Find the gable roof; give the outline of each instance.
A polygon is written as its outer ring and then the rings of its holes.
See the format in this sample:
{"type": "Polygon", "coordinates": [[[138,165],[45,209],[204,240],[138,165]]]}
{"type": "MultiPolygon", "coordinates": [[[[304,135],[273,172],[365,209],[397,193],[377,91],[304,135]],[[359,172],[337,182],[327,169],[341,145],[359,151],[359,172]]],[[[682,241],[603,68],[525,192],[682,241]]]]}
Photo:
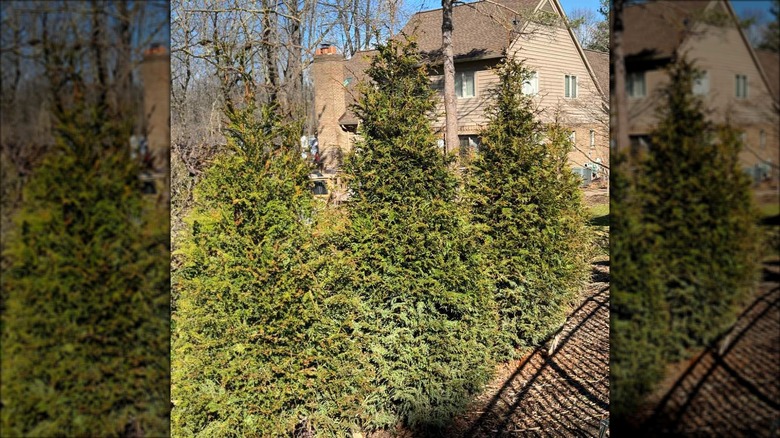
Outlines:
{"type": "MultiPolygon", "coordinates": [[[[506,50],[517,35],[517,31],[523,23],[523,18],[515,13],[530,14],[541,0],[492,0],[490,1],[481,1],[453,6],[453,49],[456,60],[495,58],[504,56],[506,50]]],[[[428,60],[438,59],[441,54],[442,34],[442,13],[441,8],[414,14],[401,31],[401,35],[415,36],[419,49],[428,60]]]]}
{"type": "Polygon", "coordinates": [[[657,1],[626,5],[624,11],[624,27],[630,31],[623,34],[624,51],[626,58],[633,57],[641,57],[647,59],[664,59],[671,58],[681,43],[686,30],[689,30],[693,22],[692,18],[704,12],[710,2],[691,0],[678,0],[674,1],[657,1]]]}
{"type": "Polygon", "coordinates": [[[367,50],[357,52],[349,59],[344,61],[344,74],[345,82],[348,80],[345,87],[345,98],[346,112],[340,117],[339,122],[342,125],[357,125],[358,121],[357,117],[352,110],[351,107],[356,101],[358,91],[356,87],[358,83],[366,79],[367,75],[366,71],[370,65],[372,57],[378,52],[375,50],[367,50]]]}
{"type": "Polygon", "coordinates": [[[756,50],[755,53],[765,73],[771,90],[777,101],[780,101],[780,53],[764,50],[756,50]]]}
{"type": "Polygon", "coordinates": [[[610,78],[609,65],[609,53],[586,49],[582,49],[601,89],[604,93],[605,97],[609,95],[610,84],[609,83],[610,78]]]}

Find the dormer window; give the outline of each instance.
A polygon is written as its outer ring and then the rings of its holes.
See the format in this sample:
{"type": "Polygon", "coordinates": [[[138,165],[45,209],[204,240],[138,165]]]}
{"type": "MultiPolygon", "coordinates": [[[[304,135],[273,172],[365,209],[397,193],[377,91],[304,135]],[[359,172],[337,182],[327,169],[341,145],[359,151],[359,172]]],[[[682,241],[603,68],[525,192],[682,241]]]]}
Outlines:
{"type": "Polygon", "coordinates": [[[456,94],[458,98],[469,98],[475,96],[475,81],[473,70],[468,72],[455,72],[455,88],[456,94]]]}

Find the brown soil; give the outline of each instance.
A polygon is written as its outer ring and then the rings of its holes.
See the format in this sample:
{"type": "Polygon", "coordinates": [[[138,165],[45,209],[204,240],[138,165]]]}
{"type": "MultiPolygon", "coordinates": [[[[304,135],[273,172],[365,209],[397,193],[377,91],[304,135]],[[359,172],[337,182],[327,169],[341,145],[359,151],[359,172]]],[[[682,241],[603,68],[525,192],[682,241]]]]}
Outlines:
{"type": "Polygon", "coordinates": [[[590,187],[583,190],[583,201],[586,206],[590,206],[607,203],[609,202],[609,188],[590,188],[590,187]]]}

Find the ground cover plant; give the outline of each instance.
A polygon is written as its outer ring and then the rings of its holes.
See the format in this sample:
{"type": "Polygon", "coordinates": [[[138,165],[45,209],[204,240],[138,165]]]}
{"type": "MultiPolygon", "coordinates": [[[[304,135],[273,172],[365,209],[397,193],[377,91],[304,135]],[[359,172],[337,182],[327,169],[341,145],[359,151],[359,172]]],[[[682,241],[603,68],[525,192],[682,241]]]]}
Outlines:
{"type": "Polygon", "coordinates": [[[56,145],[24,187],[24,203],[14,219],[16,224],[7,240],[8,269],[2,278],[8,301],[3,317],[2,350],[2,428],[4,436],[117,436],[128,433],[143,433],[149,436],[168,435],[169,311],[168,231],[167,210],[142,195],[138,181],[138,167],[126,147],[133,123],[110,116],[104,106],[81,103],[57,111],[56,145]]]}
{"type": "Polygon", "coordinates": [[[588,270],[589,240],[586,231],[586,214],[582,206],[580,180],[569,168],[567,157],[571,147],[566,131],[557,124],[543,125],[534,111],[531,97],[522,93],[523,84],[530,76],[530,72],[518,61],[509,58],[496,71],[500,81],[492,96],[492,103],[487,111],[489,122],[483,133],[480,150],[471,167],[468,194],[473,219],[483,230],[486,255],[491,263],[489,271],[500,316],[500,340],[497,344],[498,357],[507,358],[522,354],[524,348],[535,346],[562,326],[570,304],[585,281],[588,270]]]}

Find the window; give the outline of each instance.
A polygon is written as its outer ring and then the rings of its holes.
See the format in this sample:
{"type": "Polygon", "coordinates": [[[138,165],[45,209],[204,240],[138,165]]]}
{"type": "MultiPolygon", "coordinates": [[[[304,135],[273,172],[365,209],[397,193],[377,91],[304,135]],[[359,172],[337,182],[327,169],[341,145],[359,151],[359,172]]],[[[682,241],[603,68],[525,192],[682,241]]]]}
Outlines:
{"type": "Polygon", "coordinates": [[[590,148],[593,149],[595,148],[595,132],[594,130],[590,130],[590,148]]]}
{"type": "Polygon", "coordinates": [[[703,74],[694,80],[693,84],[693,88],[692,90],[694,95],[706,95],[709,91],[709,79],[708,72],[703,72],[703,74]]]}
{"type": "Polygon", "coordinates": [[[643,97],[646,95],[645,76],[645,72],[632,72],[627,74],[626,83],[626,90],[629,97],[643,97]]]}
{"type": "Polygon", "coordinates": [[[480,137],[476,135],[458,135],[459,140],[459,144],[461,148],[469,148],[477,151],[481,143],[480,137]]]}
{"type": "Polygon", "coordinates": [[[575,131],[571,131],[569,137],[569,139],[572,144],[576,143],[576,133],[575,131]]]}
{"type": "Polygon", "coordinates": [[[748,90],[747,75],[735,75],[736,83],[736,97],[741,99],[748,98],[748,90]]]}
{"type": "Polygon", "coordinates": [[[741,141],[742,145],[746,145],[747,143],[747,133],[743,131],[739,135],[740,143],[741,141]]]}
{"type": "Polygon", "coordinates": [[[479,152],[479,148],[481,143],[480,137],[476,135],[462,135],[458,136],[459,142],[459,153],[461,161],[461,164],[468,162],[474,155],[479,152]]]}
{"type": "Polygon", "coordinates": [[[525,95],[537,95],[539,90],[538,85],[538,76],[536,72],[532,72],[528,78],[523,82],[522,89],[522,93],[525,95]]]}
{"type": "Polygon", "coordinates": [[[565,75],[565,98],[577,98],[577,77],[572,75],[565,75]]]}
{"type": "Polygon", "coordinates": [[[455,72],[455,86],[456,94],[458,98],[467,98],[475,96],[475,87],[474,72],[473,71],[469,72],[455,72]]]}
{"type": "Polygon", "coordinates": [[[766,147],[766,132],[762,129],[759,134],[759,145],[761,149],[765,149],[766,147]]]}

